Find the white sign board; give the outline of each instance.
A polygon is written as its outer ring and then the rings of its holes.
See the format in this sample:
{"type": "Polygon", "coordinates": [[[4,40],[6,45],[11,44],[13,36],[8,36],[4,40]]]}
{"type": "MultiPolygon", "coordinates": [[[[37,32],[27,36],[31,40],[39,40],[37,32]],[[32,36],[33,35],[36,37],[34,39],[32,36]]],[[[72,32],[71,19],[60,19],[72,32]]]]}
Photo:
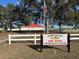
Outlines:
{"type": "Polygon", "coordinates": [[[67,45],[67,34],[43,34],[43,45],[67,45]]]}

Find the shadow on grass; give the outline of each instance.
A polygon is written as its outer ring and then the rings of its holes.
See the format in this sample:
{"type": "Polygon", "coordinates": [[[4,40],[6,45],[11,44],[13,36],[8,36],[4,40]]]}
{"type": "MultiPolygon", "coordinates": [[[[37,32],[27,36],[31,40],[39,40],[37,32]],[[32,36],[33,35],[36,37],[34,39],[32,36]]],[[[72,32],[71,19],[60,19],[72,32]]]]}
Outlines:
{"type": "MultiPolygon", "coordinates": [[[[32,41],[13,41],[11,42],[12,44],[17,43],[26,43],[27,46],[39,52],[41,52],[41,45],[40,44],[34,45],[34,42],[32,41]]],[[[55,46],[49,46],[45,45],[42,47],[42,51],[44,49],[54,49],[64,52],[68,52],[66,50],[68,49],[65,50],[62,48],[55,46]]],[[[65,45],[64,48],[67,48],[65,45]]],[[[8,44],[8,41],[7,42],[8,44]]]]}
{"type": "MultiPolygon", "coordinates": [[[[59,50],[63,52],[68,52],[66,51],[61,49],[61,48],[50,46],[48,46],[46,45],[42,47],[42,51],[44,49],[55,49],[59,50]]],[[[41,46],[39,45],[26,45],[28,46],[35,50],[39,52],[41,52],[41,46]]]]}

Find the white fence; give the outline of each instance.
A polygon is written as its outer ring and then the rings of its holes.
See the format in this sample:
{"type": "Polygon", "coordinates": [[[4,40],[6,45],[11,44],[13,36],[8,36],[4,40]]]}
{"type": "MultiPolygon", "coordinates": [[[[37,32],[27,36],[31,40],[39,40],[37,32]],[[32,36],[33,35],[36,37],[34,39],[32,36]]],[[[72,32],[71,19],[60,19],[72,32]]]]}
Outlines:
{"type": "Polygon", "coordinates": [[[9,34],[9,44],[11,44],[11,41],[32,41],[33,39],[34,43],[35,45],[36,43],[37,42],[35,41],[40,40],[40,34],[14,34],[16,35],[9,34]]]}
{"type": "MultiPolygon", "coordinates": [[[[14,34],[9,34],[9,44],[11,44],[11,41],[32,41],[33,39],[34,43],[35,45],[36,43],[37,42],[35,41],[40,40],[40,34],[16,34],[12,35],[14,34]],[[24,39],[24,37],[25,37],[25,38],[24,39]]],[[[70,40],[79,40],[79,34],[70,34],[70,40]]]]}
{"type": "Polygon", "coordinates": [[[79,40],[79,34],[70,34],[70,40],[79,40]]]}

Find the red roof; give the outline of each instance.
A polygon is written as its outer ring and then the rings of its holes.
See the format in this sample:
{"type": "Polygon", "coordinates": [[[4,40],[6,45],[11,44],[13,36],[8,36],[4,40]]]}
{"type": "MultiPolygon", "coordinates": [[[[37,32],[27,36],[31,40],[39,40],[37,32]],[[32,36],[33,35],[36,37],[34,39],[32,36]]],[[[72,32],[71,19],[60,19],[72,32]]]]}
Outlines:
{"type": "Polygon", "coordinates": [[[44,27],[38,24],[30,24],[28,25],[26,26],[25,24],[25,27],[44,27]]]}

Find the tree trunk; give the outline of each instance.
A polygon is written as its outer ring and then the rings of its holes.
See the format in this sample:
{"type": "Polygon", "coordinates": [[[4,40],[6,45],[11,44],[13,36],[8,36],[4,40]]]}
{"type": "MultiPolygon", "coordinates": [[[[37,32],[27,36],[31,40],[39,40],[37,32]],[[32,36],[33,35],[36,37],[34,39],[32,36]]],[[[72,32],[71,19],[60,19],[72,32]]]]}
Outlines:
{"type": "Polygon", "coordinates": [[[12,32],[12,25],[10,20],[10,32],[12,32]]]}
{"type": "Polygon", "coordinates": [[[60,19],[59,26],[59,32],[63,32],[61,30],[61,21],[60,19]]]}

